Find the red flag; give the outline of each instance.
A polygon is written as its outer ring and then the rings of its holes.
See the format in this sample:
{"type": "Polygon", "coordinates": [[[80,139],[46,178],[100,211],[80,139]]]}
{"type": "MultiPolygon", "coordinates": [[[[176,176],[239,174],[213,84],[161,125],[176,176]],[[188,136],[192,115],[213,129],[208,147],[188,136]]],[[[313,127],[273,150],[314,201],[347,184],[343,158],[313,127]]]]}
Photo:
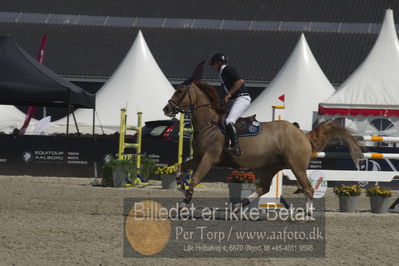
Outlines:
{"type": "MultiPolygon", "coordinates": [[[[37,107],[35,106],[29,106],[28,111],[27,111],[24,123],[19,131],[19,134],[23,136],[30,122],[36,111],[37,107]]],[[[42,38],[39,51],[37,56],[37,60],[41,63],[43,63],[44,59],[44,52],[46,45],[46,40],[47,34],[43,34],[42,38]]]]}
{"type": "Polygon", "coordinates": [[[46,46],[46,42],[47,34],[44,34],[42,37],[40,48],[38,53],[37,58],[40,63],[43,63],[44,59],[44,51],[46,46]]]}
{"type": "Polygon", "coordinates": [[[285,94],[284,94],[279,97],[277,98],[283,102],[285,102],[285,94]]]}
{"type": "Polygon", "coordinates": [[[21,135],[25,135],[24,134],[37,108],[36,106],[29,106],[28,111],[27,111],[24,123],[19,131],[20,136],[21,135]]]}

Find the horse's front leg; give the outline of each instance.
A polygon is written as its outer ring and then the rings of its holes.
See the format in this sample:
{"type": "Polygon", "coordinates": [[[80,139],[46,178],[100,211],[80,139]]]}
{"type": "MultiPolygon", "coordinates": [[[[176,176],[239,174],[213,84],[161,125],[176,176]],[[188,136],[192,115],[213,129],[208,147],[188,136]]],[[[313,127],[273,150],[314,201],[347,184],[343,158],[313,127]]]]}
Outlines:
{"type": "Polygon", "coordinates": [[[186,172],[189,170],[193,170],[197,168],[198,166],[198,160],[195,158],[193,158],[182,163],[178,169],[176,173],[176,179],[179,190],[183,192],[184,195],[186,191],[185,188],[185,183],[183,179],[182,172],[186,172]]]}
{"type": "Polygon", "coordinates": [[[198,166],[193,175],[190,183],[189,188],[185,193],[185,198],[183,202],[187,204],[191,201],[193,194],[195,186],[199,184],[201,180],[211,168],[211,167],[217,163],[217,157],[213,155],[207,154],[205,154],[202,158],[198,166]]]}

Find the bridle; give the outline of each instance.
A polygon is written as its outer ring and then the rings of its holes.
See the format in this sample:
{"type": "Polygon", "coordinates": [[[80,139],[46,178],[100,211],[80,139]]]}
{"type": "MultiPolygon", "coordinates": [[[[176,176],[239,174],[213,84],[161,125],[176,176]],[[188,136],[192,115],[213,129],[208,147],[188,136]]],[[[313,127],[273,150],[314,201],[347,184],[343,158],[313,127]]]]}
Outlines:
{"type": "MultiPolygon", "coordinates": [[[[182,91],[182,94],[177,101],[170,99],[168,102],[171,108],[171,112],[175,114],[179,113],[179,112],[187,114],[191,116],[192,122],[193,123],[194,116],[192,115],[194,111],[199,109],[203,107],[207,107],[213,109],[210,103],[206,104],[196,105],[194,105],[190,91],[190,87],[181,86],[176,89],[188,88],[186,90],[182,91]],[[189,98],[189,105],[185,107],[180,106],[181,102],[188,96],[189,98]]],[[[219,118],[219,117],[215,112],[216,116],[217,117],[210,118],[209,120],[194,128],[194,135],[200,130],[209,125],[215,126],[217,127],[218,126],[217,122],[219,118]]]]}
{"type": "MultiPolygon", "coordinates": [[[[195,106],[192,101],[192,99],[190,91],[190,87],[186,87],[187,88],[186,90],[182,92],[182,94],[178,100],[176,102],[171,99],[168,102],[170,105],[172,109],[171,111],[175,114],[180,113],[178,112],[186,113],[190,113],[199,108],[204,107],[211,107],[211,104],[203,104],[195,106]],[[189,98],[189,105],[186,107],[181,107],[180,105],[181,103],[185,98],[187,95],[189,98]]],[[[184,88],[184,87],[179,87],[181,88],[177,88],[177,89],[184,88]]]]}

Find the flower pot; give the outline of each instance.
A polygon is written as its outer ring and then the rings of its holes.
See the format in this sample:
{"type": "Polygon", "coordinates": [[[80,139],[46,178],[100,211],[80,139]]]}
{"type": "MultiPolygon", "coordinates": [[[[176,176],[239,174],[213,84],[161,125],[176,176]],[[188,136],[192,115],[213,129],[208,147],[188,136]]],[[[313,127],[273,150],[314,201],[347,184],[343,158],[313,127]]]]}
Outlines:
{"type": "Polygon", "coordinates": [[[127,177],[126,173],[122,167],[118,167],[114,169],[112,173],[113,181],[113,186],[116,187],[125,187],[126,183],[126,179],[127,177]]]}
{"type": "Polygon", "coordinates": [[[254,192],[255,192],[256,188],[255,184],[249,183],[230,183],[228,184],[229,192],[230,202],[234,204],[239,202],[243,199],[246,198],[254,192]]]}
{"type": "Polygon", "coordinates": [[[357,208],[357,196],[339,196],[339,203],[340,211],[343,212],[356,212],[357,208]]]}
{"type": "Polygon", "coordinates": [[[372,213],[387,213],[389,206],[389,199],[388,197],[376,196],[370,196],[370,200],[371,210],[372,213]]]}
{"type": "Polygon", "coordinates": [[[174,174],[162,174],[161,177],[162,188],[165,189],[175,190],[176,188],[176,175],[174,174]]]}

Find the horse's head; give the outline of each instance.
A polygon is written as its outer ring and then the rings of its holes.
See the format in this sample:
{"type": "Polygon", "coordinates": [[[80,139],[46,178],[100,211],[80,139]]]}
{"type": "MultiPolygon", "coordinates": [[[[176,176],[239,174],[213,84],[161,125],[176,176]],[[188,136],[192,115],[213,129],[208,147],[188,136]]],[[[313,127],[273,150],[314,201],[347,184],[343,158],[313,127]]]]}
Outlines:
{"type": "Polygon", "coordinates": [[[169,117],[173,117],[179,112],[188,112],[192,107],[194,104],[195,96],[192,92],[191,86],[187,87],[178,87],[175,92],[170,99],[169,99],[167,104],[163,109],[164,114],[169,117]]]}

